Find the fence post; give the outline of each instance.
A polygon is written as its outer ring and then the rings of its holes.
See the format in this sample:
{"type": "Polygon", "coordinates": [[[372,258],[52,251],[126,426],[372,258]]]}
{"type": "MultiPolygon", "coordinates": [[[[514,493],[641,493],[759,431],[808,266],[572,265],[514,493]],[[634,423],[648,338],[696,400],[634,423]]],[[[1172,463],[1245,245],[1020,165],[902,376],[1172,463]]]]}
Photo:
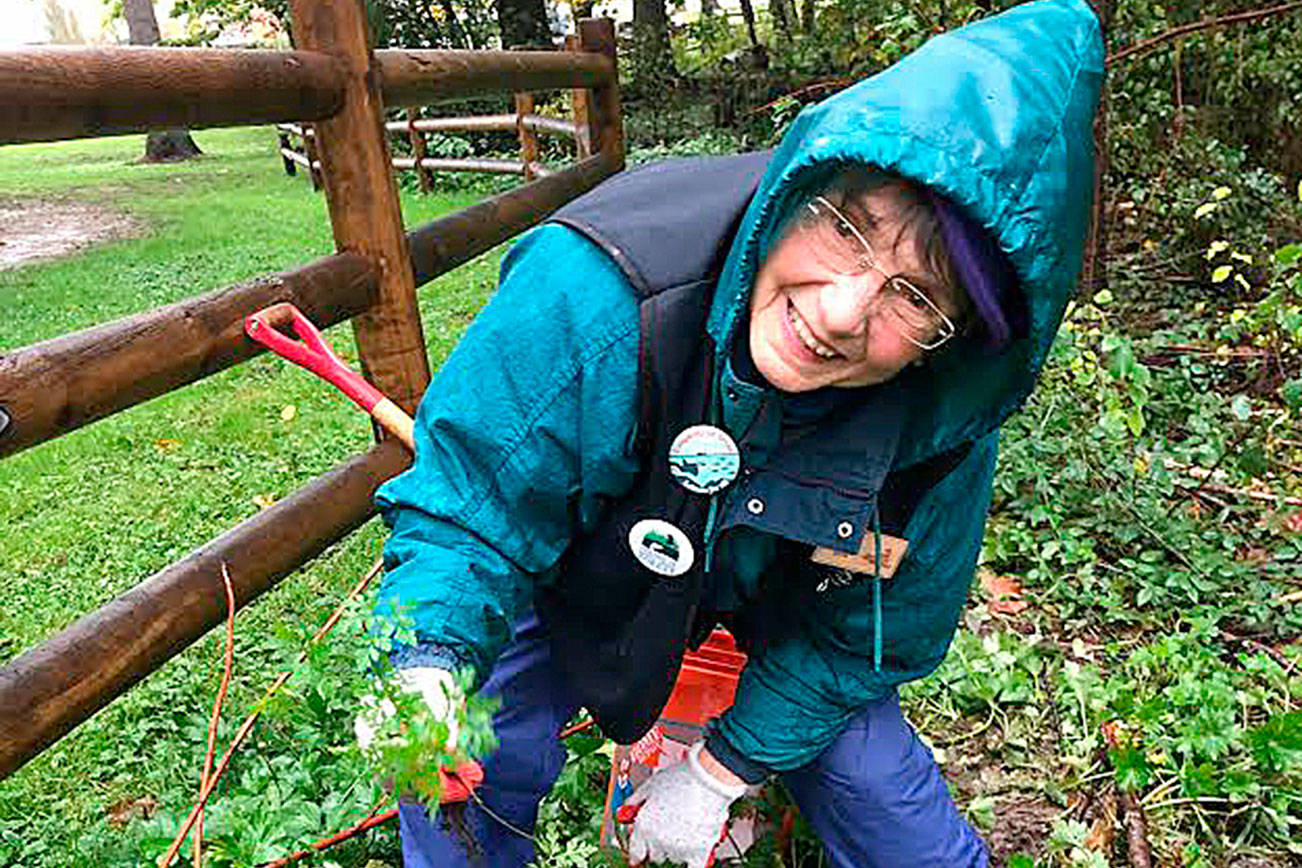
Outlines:
{"type": "Polygon", "coordinates": [[[345,70],[345,103],[337,115],[313,125],[337,249],[356,252],[370,258],[380,270],[380,294],[376,306],[353,321],[363,373],[398,405],[412,413],[430,379],[412,271],[383,119],[379,72],[370,43],[362,0],[291,0],[297,47],[332,54],[345,70]]]}
{"type": "Polygon", "coordinates": [[[290,138],[290,134],[279,126],[277,129],[278,138],[278,142],[282,158],[283,167],[286,175],[292,176],[296,175],[296,171],[297,165],[293,159],[285,155],[286,151],[292,150],[292,144],[290,138]]]}
{"type": "MultiPolygon", "coordinates": [[[[618,78],[617,74],[609,84],[592,89],[587,110],[587,127],[589,131],[592,152],[600,151],[608,157],[617,170],[624,167],[624,140],[618,78]]],[[[596,19],[583,19],[577,22],[580,50],[607,55],[618,70],[614,22],[610,18],[596,19]]]]}
{"type": "Polygon", "coordinates": [[[303,146],[303,152],[308,162],[308,173],[313,191],[320,190],[323,184],[322,171],[320,164],[314,127],[306,122],[299,124],[301,132],[300,136],[303,146]]]}
{"type": "MultiPolygon", "coordinates": [[[[574,88],[571,92],[572,105],[576,139],[576,160],[582,160],[592,155],[592,132],[590,126],[590,94],[586,88],[574,88]]],[[[575,33],[565,36],[565,50],[578,52],[583,50],[579,34],[575,33]]]]}
{"type": "Polygon", "coordinates": [[[427,145],[424,133],[415,128],[415,122],[419,116],[419,109],[409,107],[406,111],[408,126],[409,137],[413,153],[420,191],[424,193],[429,193],[433,186],[432,172],[422,162],[427,155],[427,145]]]}
{"type": "Polygon", "coordinates": [[[531,92],[515,93],[516,119],[517,131],[520,144],[521,159],[523,164],[523,177],[526,182],[534,179],[535,175],[533,168],[538,160],[538,145],[536,133],[532,127],[526,126],[524,117],[534,112],[534,97],[531,92]]]}

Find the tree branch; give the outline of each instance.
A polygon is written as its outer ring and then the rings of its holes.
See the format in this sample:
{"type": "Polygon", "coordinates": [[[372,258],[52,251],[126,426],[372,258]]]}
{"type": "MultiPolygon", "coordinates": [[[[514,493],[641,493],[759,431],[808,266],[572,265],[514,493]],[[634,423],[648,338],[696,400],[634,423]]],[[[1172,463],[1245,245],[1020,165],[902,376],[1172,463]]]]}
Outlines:
{"type": "Polygon", "coordinates": [[[1291,2],[1279,6],[1237,13],[1183,25],[1115,52],[1107,57],[1107,64],[1112,65],[1120,61],[1149,51],[1167,42],[1184,37],[1197,32],[1223,26],[1252,23],[1296,10],[1302,9],[1302,2],[1291,2]]]}

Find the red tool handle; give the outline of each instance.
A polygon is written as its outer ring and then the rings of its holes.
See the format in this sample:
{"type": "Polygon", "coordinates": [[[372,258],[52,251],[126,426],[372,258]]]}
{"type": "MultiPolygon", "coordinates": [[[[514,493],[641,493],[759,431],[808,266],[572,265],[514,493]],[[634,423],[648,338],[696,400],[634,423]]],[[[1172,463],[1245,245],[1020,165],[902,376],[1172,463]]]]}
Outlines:
{"type": "Polygon", "coordinates": [[[278,355],[305,368],[334,385],[409,447],[414,449],[411,418],[374,386],[348,367],[335,353],[312,322],[291,303],[283,302],[247,316],[244,324],[246,335],[278,355]],[[295,337],[285,334],[281,329],[288,327],[295,337]]]}
{"type": "Polygon", "coordinates": [[[482,768],[476,763],[471,760],[460,764],[454,769],[444,768],[439,770],[442,786],[440,798],[440,803],[445,804],[463,802],[469,800],[471,793],[479,787],[483,780],[484,774],[482,768]]]}

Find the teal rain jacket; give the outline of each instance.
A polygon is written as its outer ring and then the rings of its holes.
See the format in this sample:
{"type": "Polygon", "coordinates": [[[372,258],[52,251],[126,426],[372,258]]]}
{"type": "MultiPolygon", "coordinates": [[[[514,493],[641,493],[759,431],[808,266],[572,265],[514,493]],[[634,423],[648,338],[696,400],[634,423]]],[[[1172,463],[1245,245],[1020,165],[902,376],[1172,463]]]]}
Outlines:
{"type": "MultiPolygon", "coordinates": [[[[824,749],[861,706],[936,668],[949,646],[971,581],[988,507],[999,425],[1027,396],[1049,349],[1079,271],[1093,184],[1092,124],[1104,70],[1099,24],[1084,0],[1040,0],[942,35],[888,69],[801,113],[776,152],[730,248],[707,325],[718,349],[721,386],[741,395],[725,408],[724,423],[736,437],[771,394],[733,378],[727,360],[731,341],[744,333],[750,283],[781,218],[798,198],[847,164],[874,164],[929,186],[962,207],[993,233],[1017,270],[1028,308],[1029,332],[997,356],[966,339],[904,373],[911,409],[894,466],[903,468],[968,441],[974,445],[958,467],[925,494],[905,529],[909,553],[881,594],[881,637],[892,650],[890,666],[873,667],[874,615],[870,581],[832,590],[806,611],[791,613],[799,628],[749,661],[734,706],[717,723],[717,734],[751,764],[778,770],[800,767],[824,749]]],[[[411,470],[382,487],[377,498],[390,528],[380,609],[400,608],[413,619],[419,645],[398,651],[400,665],[467,665],[484,678],[539,582],[555,581],[558,562],[572,539],[597,525],[604,504],[629,491],[639,467],[632,448],[636,425],[638,317],[633,292],[614,263],[591,242],[562,225],[546,225],[521,238],[503,262],[499,290],[444,365],[417,413],[417,459],[411,470]]],[[[710,539],[717,602],[750,597],[772,565],[773,537],[738,527],[710,539]]]]}

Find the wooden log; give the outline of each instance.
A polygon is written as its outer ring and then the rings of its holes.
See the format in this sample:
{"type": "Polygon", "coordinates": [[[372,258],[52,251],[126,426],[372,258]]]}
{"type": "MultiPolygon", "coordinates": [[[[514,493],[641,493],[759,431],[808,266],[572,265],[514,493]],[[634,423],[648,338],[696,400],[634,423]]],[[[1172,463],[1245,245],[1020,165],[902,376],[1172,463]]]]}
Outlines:
{"type": "Polygon", "coordinates": [[[318,153],[317,142],[313,127],[309,124],[304,124],[301,133],[304,151],[309,161],[310,169],[310,180],[314,191],[320,190],[324,183],[321,164],[318,153]]]}
{"type": "Polygon", "coordinates": [[[379,485],[408,466],[410,454],[397,440],[382,443],[264,510],[54,636],[0,668],[0,777],[6,776],[226,618],[221,566],[228,565],[238,606],[244,606],[364,522],[373,513],[372,496],[379,485]]]}
{"type": "Polygon", "coordinates": [[[419,227],[408,234],[412,266],[416,284],[420,285],[458,266],[544,220],[550,213],[597,184],[616,171],[606,157],[599,153],[565,170],[521,186],[419,227]]]}
{"type": "MultiPolygon", "coordinates": [[[[581,161],[593,155],[594,134],[590,90],[578,87],[571,90],[571,97],[573,120],[576,132],[576,159],[581,161]]],[[[565,48],[567,52],[583,52],[580,35],[576,33],[565,37],[565,48]]]]}
{"type": "Polygon", "coordinates": [[[307,51],[268,51],[183,48],[124,47],[120,48],[39,48],[0,52],[0,143],[43,141],[144,131],[154,128],[194,128],[319,119],[333,115],[343,103],[343,79],[341,67],[327,54],[307,51]]]}
{"type": "Polygon", "coordinates": [[[280,129],[278,132],[278,142],[279,150],[282,156],[283,168],[287,175],[292,176],[296,175],[296,159],[299,155],[292,147],[289,133],[280,129]]]}
{"type": "Polygon", "coordinates": [[[378,275],[365,258],[350,254],[325,258],[298,270],[219,291],[26,347],[0,356],[0,404],[13,421],[0,435],[0,456],[11,454],[202,378],[264,351],[243,333],[243,317],[279,301],[292,301],[322,328],[366,311],[378,295],[378,275]]]}
{"type": "Polygon", "coordinates": [[[538,144],[535,131],[524,124],[523,120],[526,115],[532,114],[534,107],[534,97],[532,93],[523,92],[515,94],[516,114],[516,126],[517,136],[520,143],[520,150],[523,176],[526,181],[534,180],[535,176],[533,166],[537,164],[538,156],[538,144]]]}
{"type": "Polygon", "coordinates": [[[310,169],[311,164],[307,157],[291,148],[285,147],[281,147],[280,152],[286,165],[286,173],[291,175],[295,174],[295,166],[300,165],[310,169]]]}
{"type": "MultiPolygon", "coordinates": [[[[456,117],[420,118],[410,124],[415,130],[423,132],[459,132],[482,131],[501,131],[514,130],[516,126],[516,114],[497,114],[491,115],[456,117]]],[[[408,130],[409,124],[405,122],[387,122],[386,129],[391,132],[402,132],[408,130]]]]}
{"type": "MultiPolygon", "coordinates": [[[[613,78],[599,84],[593,88],[589,110],[593,150],[602,152],[621,171],[624,165],[624,140],[621,102],[617,79],[613,78]]],[[[614,22],[610,19],[598,19],[583,19],[578,22],[579,47],[587,53],[606,57],[613,69],[617,65],[614,22]]]]}
{"type": "Polygon", "coordinates": [[[576,137],[577,131],[575,123],[571,120],[534,114],[529,114],[521,118],[521,123],[528,128],[540,132],[546,132],[576,137]]]}
{"type": "Polygon", "coordinates": [[[504,114],[458,117],[420,118],[414,121],[391,121],[386,123],[386,130],[395,133],[407,132],[412,128],[421,132],[510,131],[522,124],[531,130],[571,136],[577,135],[574,121],[530,113],[522,116],[514,114],[504,114]]]}
{"type": "MultiPolygon", "coordinates": [[[[504,174],[522,174],[524,170],[523,161],[485,158],[439,158],[427,157],[420,161],[421,168],[432,171],[474,171],[504,174]]],[[[402,157],[395,157],[392,161],[393,168],[400,170],[410,170],[418,167],[414,158],[402,157]]]]}
{"type": "MultiPolygon", "coordinates": [[[[432,175],[429,169],[421,164],[422,160],[427,157],[427,145],[424,134],[415,125],[419,119],[418,110],[413,107],[406,110],[407,122],[406,126],[412,150],[414,162],[418,175],[419,190],[423,193],[428,193],[432,189],[433,183],[432,175]]],[[[386,124],[386,129],[390,129],[393,124],[386,124]]]]}
{"type": "Polygon", "coordinates": [[[379,70],[369,40],[362,0],[338,0],[332,3],[292,0],[295,39],[300,48],[330,52],[344,71],[344,104],[337,114],[313,125],[337,249],[366,255],[380,271],[379,303],[353,321],[363,373],[398,406],[412,415],[429,381],[429,368],[405,236],[382,113],[379,70]]]}
{"type": "Polygon", "coordinates": [[[578,87],[594,87],[615,81],[615,68],[608,57],[595,54],[545,51],[386,50],[374,52],[380,68],[384,103],[389,106],[426,105],[444,100],[472,96],[578,87]]]}

